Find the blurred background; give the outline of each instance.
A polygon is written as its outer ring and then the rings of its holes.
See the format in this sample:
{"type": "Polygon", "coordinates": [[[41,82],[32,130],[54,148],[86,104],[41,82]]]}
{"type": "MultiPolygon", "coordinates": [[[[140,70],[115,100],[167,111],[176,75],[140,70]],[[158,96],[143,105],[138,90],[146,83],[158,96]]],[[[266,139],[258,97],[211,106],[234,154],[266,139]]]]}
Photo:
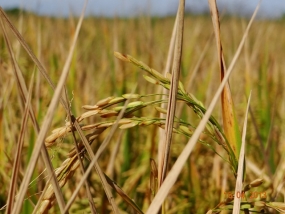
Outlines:
{"type": "MultiPolygon", "coordinates": [[[[114,51],[131,55],[162,74],[166,66],[167,56],[179,0],[147,0],[143,1],[127,0],[89,0],[87,7],[86,17],[83,22],[70,67],[70,71],[66,84],[68,96],[73,114],[79,116],[86,112],[81,106],[96,104],[99,100],[112,96],[118,97],[130,92],[137,86],[135,93],[142,95],[158,94],[161,90],[160,86],[149,83],[143,77],[144,71],[128,63],[120,61],[114,57],[114,51]]],[[[240,130],[242,130],[248,95],[252,89],[251,113],[248,122],[246,157],[247,163],[245,184],[247,184],[258,178],[265,178],[265,184],[255,189],[256,193],[267,192],[267,201],[284,202],[285,150],[285,86],[284,81],[285,61],[285,0],[263,0],[258,13],[258,18],[254,21],[241,54],[236,63],[230,82],[232,94],[240,130]]],[[[0,0],[0,6],[6,10],[7,16],[45,68],[51,80],[56,84],[64,66],[74,35],[78,19],[84,4],[83,0],[0,0]]],[[[197,144],[167,199],[167,213],[205,213],[225,199],[225,192],[234,191],[235,179],[229,165],[226,151],[206,133],[200,139],[208,145],[197,144]]],[[[103,170],[135,201],[142,211],[146,210],[153,197],[150,182],[151,175],[150,158],[157,161],[158,127],[154,125],[138,126],[125,130],[117,130],[110,144],[100,158],[99,163],[103,170]]],[[[188,91],[207,108],[220,83],[220,78],[216,44],[213,35],[213,26],[209,12],[208,1],[186,0],[187,15],[185,17],[184,37],[180,79],[188,91]]],[[[24,110],[6,43],[0,29],[0,180],[3,185],[0,189],[0,208],[6,204],[18,137],[24,110]]],[[[217,0],[220,13],[221,37],[226,65],[230,64],[246,29],[250,17],[259,1],[255,0],[217,0]]],[[[37,69],[33,61],[13,34],[10,27],[6,24],[6,30],[19,66],[28,86],[34,71],[35,77],[32,104],[37,120],[41,126],[53,95],[53,90],[37,69]]],[[[44,165],[40,162],[37,166],[23,208],[23,213],[32,213],[46,182],[47,176],[44,172],[44,165]]],[[[68,134],[57,141],[48,149],[54,168],[59,168],[67,158],[69,151],[75,146],[72,137],[68,134]]],[[[95,172],[88,178],[92,185],[91,192],[100,213],[110,213],[110,207],[99,179],[95,172]]],[[[29,120],[24,142],[21,171],[25,172],[37,136],[29,120]]],[[[190,107],[178,102],[179,112],[175,115],[195,128],[201,120],[190,107]]],[[[190,138],[181,134],[175,134],[173,138],[170,167],[174,163],[190,138]]],[[[71,209],[71,213],[90,213],[90,208],[83,188],[71,209]]],[[[52,121],[48,136],[56,128],[65,127],[66,113],[60,104],[52,121]]],[[[74,184],[80,181],[82,174],[79,169],[69,179],[63,190],[65,198],[69,198],[75,188],[74,184]]],[[[159,114],[152,105],[133,113],[137,117],[157,118],[159,114]]],[[[121,213],[133,213],[132,209],[116,192],[114,196],[121,213]]],[[[85,119],[83,124],[92,124],[113,121],[115,117],[102,119],[99,115],[85,119]]],[[[109,133],[108,129],[95,139],[92,145],[95,152],[109,133]]],[[[212,115],[222,125],[221,106],[219,102],[212,115]]],[[[148,96],[140,98],[144,103],[156,100],[159,96],[148,96]]],[[[60,213],[56,202],[50,213],[60,213]]],[[[84,164],[90,163],[86,158],[84,164]]],[[[92,130],[83,133],[89,134],[92,130]]]]}
{"type": "MultiPolygon", "coordinates": [[[[146,0],[142,1],[126,0],[100,0],[96,1],[88,1],[87,14],[89,15],[104,16],[134,16],[138,14],[150,14],[156,16],[164,16],[174,14],[177,8],[177,0],[146,0]]],[[[61,0],[63,1],[51,0],[44,1],[36,0],[0,0],[0,6],[5,9],[19,7],[35,12],[42,15],[47,15],[66,16],[71,13],[79,15],[84,1],[72,0],[61,0]]],[[[234,1],[222,0],[217,0],[217,3],[221,11],[232,14],[237,15],[247,16],[251,14],[259,1],[257,0],[238,0],[234,1]]],[[[285,2],[282,0],[272,0],[270,1],[266,0],[261,2],[261,7],[259,13],[259,17],[266,18],[279,18],[285,14],[285,2]]],[[[208,0],[201,1],[189,0],[186,3],[186,10],[195,13],[208,13],[208,0]]]]}

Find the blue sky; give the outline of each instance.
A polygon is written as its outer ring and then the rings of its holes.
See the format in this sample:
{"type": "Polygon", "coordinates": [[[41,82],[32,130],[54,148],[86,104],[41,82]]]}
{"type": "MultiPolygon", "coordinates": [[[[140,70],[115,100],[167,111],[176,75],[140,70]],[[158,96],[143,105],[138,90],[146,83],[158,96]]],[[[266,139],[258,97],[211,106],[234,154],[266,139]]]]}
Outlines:
{"type": "MultiPolygon", "coordinates": [[[[110,16],[118,15],[116,16],[134,15],[141,13],[149,13],[153,15],[163,16],[169,14],[174,14],[177,8],[178,0],[89,0],[87,10],[87,14],[110,16]]],[[[84,1],[82,0],[0,0],[0,6],[4,8],[9,8],[17,6],[42,14],[66,16],[71,12],[78,15],[83,7],[84,1]]],[[[220,11],[225,11],[236,14],[243,15],[248,15],[252,13],[259,1],[257,0],[217,0],[220,11]]],[[[259,12],[259,16],[264,17],[279,17],[283,14],[285,14],[285,0],[263,0],[261,3],[261,7],[259,12]]],[[[194,12],[208,11],[208,0],[186,0],[186,8],[194,12]]]]}

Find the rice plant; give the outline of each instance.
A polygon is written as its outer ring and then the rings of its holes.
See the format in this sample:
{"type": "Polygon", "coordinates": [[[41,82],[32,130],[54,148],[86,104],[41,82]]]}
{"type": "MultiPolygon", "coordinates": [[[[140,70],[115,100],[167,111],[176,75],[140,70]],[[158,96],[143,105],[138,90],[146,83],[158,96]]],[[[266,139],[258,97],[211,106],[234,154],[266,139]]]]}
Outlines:
{"type": "Polygon", "coordinates": [[[274,35],[267,32],[268,28],[283,31],[281,21],[253,21],[258,7],[250,20],[234,18],[220,18],[215,1],[209,0],[211,15],[197,17],[184,14],[184,1],[180,1],[176,19],[172,17],[161,19],[146,17],[123,19],[83,18],[84,11],[80,18],[56,19],[28,14],[20,14],[19,26],[15,27],[15,17],[5,13],[1,8],[1,25],[3,34],[1,38],[1,59],[0,134],[0,157],[3,164],[0,168],[0,177],[5,187],[0,190],[1,212],[10,213],[193,213],[268,213],[285,212],[283,178],[284,172],[283,137],[282,133],[283,85],[281,79],[282,57],[274,55],[285,45],[283,40],[276,46],[274,35]],[[27,29],[23,28],[22,19],[27,21],[27,29]],[[126,31],[133,32],[132,37],[126,36],[126,31]],[[263,50],[262,42],[264,38],[267,42],[263,50]],[[69,34],[61,27],[68,26],[69,34]],[[53,28],[54,35],[47,34],[53,28]],[[244,121],[242,133],[239,127],[244,121]],[[167,55],[167,44],[171,42],[167,55]],[[38,34],[28,33],[32,30],[38,34]],[[160,35],[165,31],[166,37],[160,35]]]}

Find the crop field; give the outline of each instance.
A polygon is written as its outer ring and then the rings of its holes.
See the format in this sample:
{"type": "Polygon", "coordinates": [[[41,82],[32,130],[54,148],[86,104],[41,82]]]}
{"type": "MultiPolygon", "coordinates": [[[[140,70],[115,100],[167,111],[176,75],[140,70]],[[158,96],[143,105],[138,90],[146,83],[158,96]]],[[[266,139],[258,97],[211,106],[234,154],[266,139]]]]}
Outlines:
{"type": "Polygon", "coordinates": [[[80,18],[72,16],[64,18],[41,16],[21,11],[1,12],[0,49],[0,213],[180,213],[285,213],[285,136],[282,131],[285,127],[285,19],[270,20],[255,18],[249,28],[250,19],[220,14],[220,28],[215,27],[213,7],[212,14],[198,15],[185,14],[183,23],[178,15],[176,38],[173,34],[176,16],[162,17],[139,16],[134,18],[123,18],[85,17],[80,28],[80,18]],[[209,111],[222,81],[230,70],[231,74],[213,109],[209,111]],[[177,48],[181,37],[179,30],[184,22],[181,62],[177,48]],[[209,112],[208,118],[201,128],[201,124],[209,112]],[[66,81],[62,76],[67,73],[66,81]],[[175,82],[178,75],[180,82],[175,82]]]}

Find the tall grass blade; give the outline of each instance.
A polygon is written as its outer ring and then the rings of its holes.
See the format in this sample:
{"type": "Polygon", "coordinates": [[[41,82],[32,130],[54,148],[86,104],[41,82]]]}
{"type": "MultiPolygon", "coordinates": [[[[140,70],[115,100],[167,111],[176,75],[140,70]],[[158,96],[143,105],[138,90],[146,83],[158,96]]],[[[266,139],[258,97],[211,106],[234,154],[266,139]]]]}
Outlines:
{"type": "Polygon", "coordinates": [[[29,89],[27,100],[25,107],[24,116],[23,114],[22,122],[17,145],[17,149],[15,155],[15,160],[13,166],[11,182],[9,190],[7,204],[6,213],[11,213],[14,203],[14,199],[17,186],[17,182],[20,165],[20,163],[22,155],[22,150],[24,142],[24,134],[26,130],[29,113],[29,104],[31,100],[34,78],[34,73],[33,73],[30,84],[29,89]]]}
{"type": "Polygon", "coordinates": [[[251,99],[251,92],[250,92],[248,100],[247,108],[245,116],[244,124],[243,129],[242,140],[242,144],[240,152],[238,168],[237,175],[235,191],[235,195],[234,202],[233,212],[234,214],[238,214],[240,211],[240,202],[242,197],[237,197],[238,195],[242,195],[242,187],[244,175],[245,159],[245,146],[247,123],[248,114],[249,110],[249,107],[251,99]]]}
{"type": "Polygon", "coordinates": [[[179,7],[177,33],[175,48],[173,68],[173,72],[171,82],[169,94],[168,108],[166,117],[165,132],[166,137],[165,138],[165,143],[163,147],[162,154],[161,164],[159,166],[159,173],[161,172],[161,174],[159,174],[159,184],[160,186],[162,184],[167,172],[167,170],[169,159],[171,144],[172,136],[173,124],[175,113],[176,105],[176,101],[178,85],[180,73],[180,69],[182,50],[183,37],[184,21],[184,14],[185,2],[184,0],[180,0],[179,7]]]}
{"type": "MultiPolygon", "coordinates": [[[[177,11],[175,21],[172,32],[170,43],[167,56],[166,64],[164,70],[164,75],[165,77],[167,73],[171,73],[172,61],[173,63],[173,57],[175,45],[177,30],[177,26],[179,11],[177,11]]],[[[159,170],[160,168],[159,172],[160,176],[162,173],[162,163],[163,157],[164,155],[163,150],[165,143],[165,130],[163,129],[159,129],[159,136],[158,153],[157,160],[158,158],[159,170]]],[[[163,88],[158,90],[158,92],[162,92],[163,95],[161,97],[162,99],[166,99],[166,96],[163,94],[167,94],[170,92],[165,88],[163,88]]],[[[166,109],[167,108],[167,104],[162,102],[161,107],[166,109]]],[[[165,115],[162,113],[160,113],[160,118],[165,118],[165,115]]]]}
{"type": "Polygon", "coordinates": [[[150,159],[150,166],[151,170],[150,177],[150,185],[151,197],[151,201],[154,198],[158,188],[158,172],[155,160],[154,159],[150,159]]]}
{"type": "Polygon", "coordinates": [[[106,175],[105,176],[107,181],[110,186],[112,186],[115,191],[116,189],[116,191],[124,200],[126,202],[135,210],[136,210],[137,213],[142,214],[143,214],[143,213],[139,207],[137,205],[123,190],[113,181],[106,175]]]}
{"type": "MultiPolygon", "coordinates": [[[[231,96],[231,92],[230,88],[229,83],[227,83],[222,93],[221,97],[222,105],[223,125],[225,134],[235,154],[236,158],[240,155],[239,154],[241,143],[241,136],[236,117],[235,112],[233,101],[231,96]]],[[[216,0],[209,0],[209,5],[211,12],[212,20],[214,28],[215,38],[216,36],[216,42],[218,53],[219,66],[220,70],[221,80],[223,79],[226,72],[226,67],[224,61],[221,39],[220,34],[220,28],[219,15],[216,3],[216,0]]]]}

